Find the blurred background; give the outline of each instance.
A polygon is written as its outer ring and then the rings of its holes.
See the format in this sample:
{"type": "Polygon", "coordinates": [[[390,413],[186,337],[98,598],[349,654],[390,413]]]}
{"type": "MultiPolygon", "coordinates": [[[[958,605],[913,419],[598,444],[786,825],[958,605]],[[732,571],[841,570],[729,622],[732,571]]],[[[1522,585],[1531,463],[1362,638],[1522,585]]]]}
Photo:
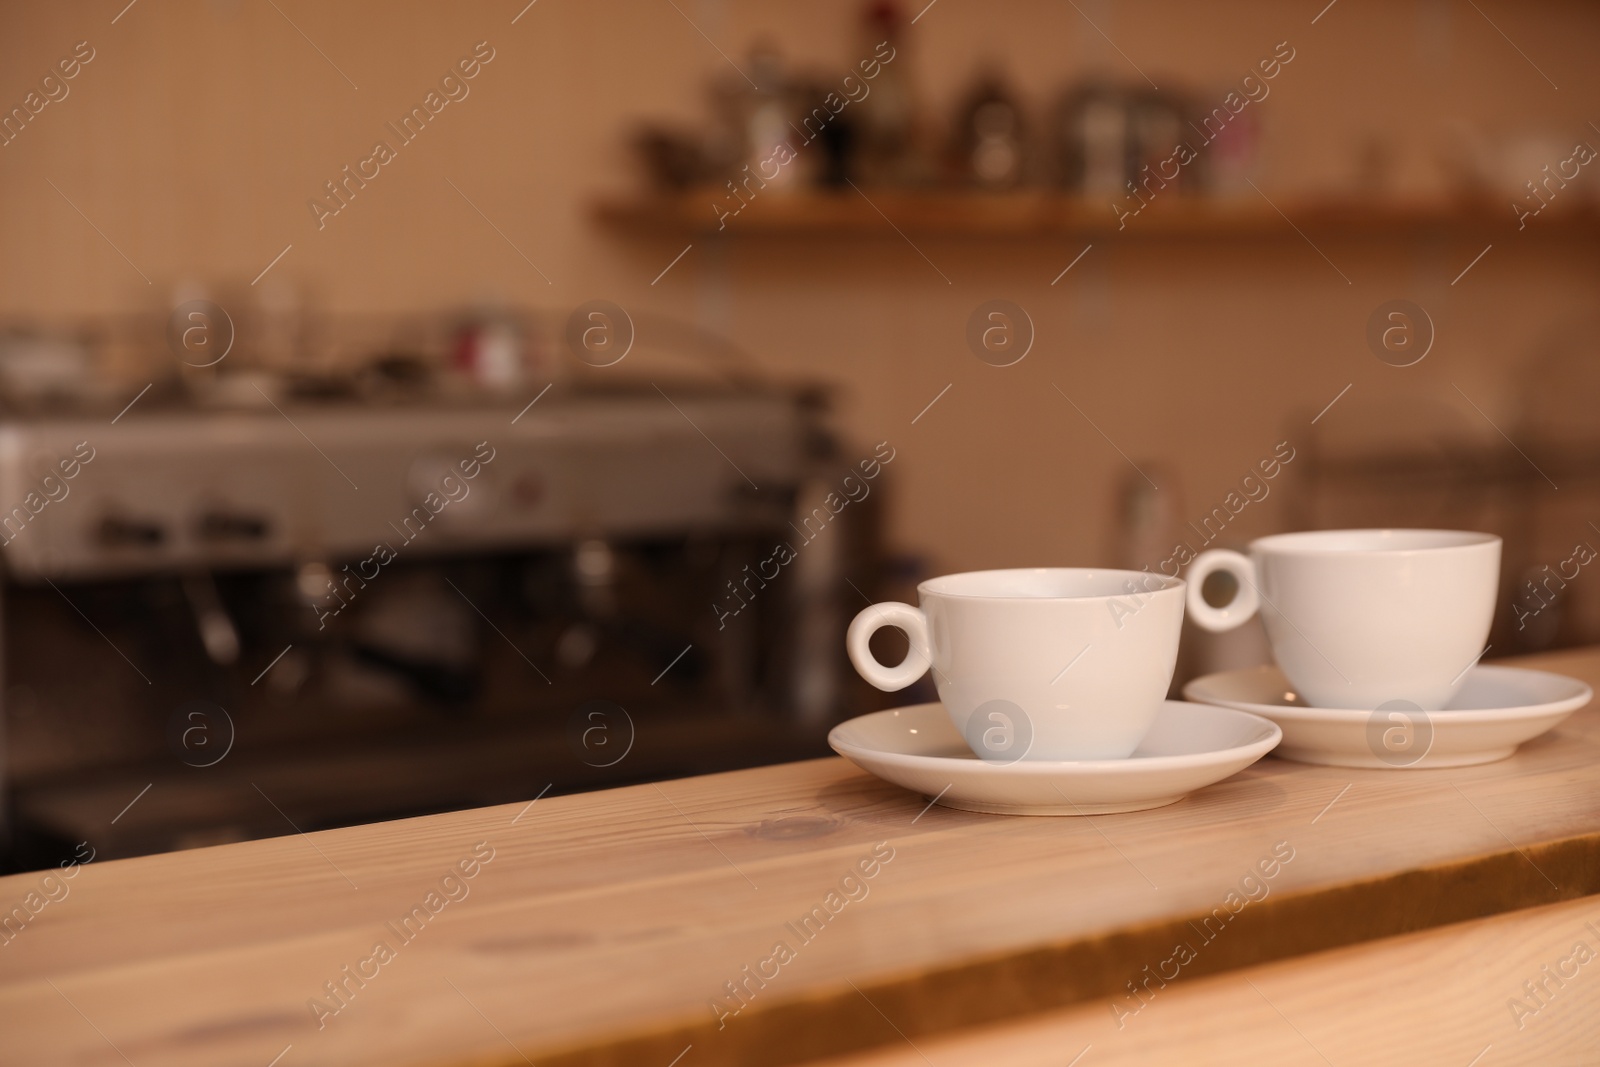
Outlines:
{"type": "MultiPolygon", "coordinates": [[[[1373,525],[1464,527],[1504,536],[1503,595],[1488,657],[1600,640],[1600,581],[1587,574],[1600,538],[1597,185],[1600,9],[1583,2],[1108,3],[671,0],[311,4],[298,0],[113,0],[73,5],[0,4],[0,495],[4,864],[41,866],[91,838],[102,856],[127,855],[817,755],[833,722],[932,691],[882,695],[858,682],[843,655],[843,627],[869,600],[914,598],[919,579],[952,570],[1031,565],[1179,568],[1194,552],[1286,529],[1373,525]]],[[[1268,658],[1255,625],[1223,637],[1187,632],[1178,678],[1268,658]]]]}

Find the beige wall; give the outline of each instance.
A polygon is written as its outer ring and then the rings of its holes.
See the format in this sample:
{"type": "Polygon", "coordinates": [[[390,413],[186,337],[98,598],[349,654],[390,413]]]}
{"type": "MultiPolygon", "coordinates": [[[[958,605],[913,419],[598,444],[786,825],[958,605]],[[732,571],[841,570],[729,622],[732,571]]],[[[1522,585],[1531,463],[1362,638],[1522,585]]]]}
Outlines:
{"type": "MultiPolygon", "coordinates": [[[[1309,418],[1350,382],[1355,388],[1326,419],[1359,419],[1362,402],[1417,395],[1462,408],[1455,382],[1503,426],[1519,426],[1518,377],[1543,335],[1594,307],[1596,246],[1553,216],[1495,247],[1456,287],[1449,283],[1486,242],[1472,235],[1387,239],[1322,237],[1316,242],[1351,284],[1296,236],[1218,241],[1104,240],[1056,287],[1049,282],[1083,247],[1075,240],[917,240],[951,285],[892,232],[841,240],[699,242],[657,287],[649,284],[684,242],[630,237],[596,226],[584,211],[594,194],[633,182],[622,134],[635,117],[699,118],[707,79],[729,73],[718,53],[665,0],[540,0],[511,26],[523,0],[473,4],[277,3],[360,89],[356,91],[268,2],[138,3],[112,24],[124,0],[78,5],[6,4],[0,16],[0,102],[9,107],[81,39],[97,56],[0,156],[0,315],[164,309],[181,278],[249,280],[291,242],[270,283],[298,285],[326,310],[404,311],[497,297],[562,315],[592,297],[695,318],[752,350],[775,375],[838,382],[847,426],[863,440],[890,439],[900,452],[893,538],[945,567],[1107,560],[1113,489],[1130,469],[1114,448],[1055,392],[1055,382],[1129,455],[1180,484],[1184,517],[1199,518],[1275,442],[1307,433],[1309,418]],[[470,89],[320,233],[305,203],[482,39],[497,52],[470,89]],[[1368,313],[1398,295],[1424,302],[1440,333],[1429,359],[1403,371],[1378,363],[1362,340],[1368,313]],[[989,368],[966,351],[962,331],[974,305],[995,296],[1022,303],[1039,329],[1035,351],[1014,368],[989,368]],[[549,277],[549,285],[449,187],[456,183],[549,277]],[[53,181],[151,280],[150,285],[48,184],[53,181]],[[948,382],[954,388],[913,427],[911,420],[948,382]]],[[[1479,4],[1517,44],[1514,48],[1471,4],[1341,0],[1312,25],[1320,3],[1101,3],[1078,5],[1159,83],[1188,83],[1217,95],[1286,38],[1298,52],[1258,109],[1270,140],[1259,183],[1280,205],[1312,191],[1348,188],[1359,148],[1376,135],[1394,154],[1394,195],[1436,194],[1452,122],[1465,121],[1493,136],[1533,134],[1597,143],[1600,9],[1585,3],[1479,4]]],[[[1087,69],[1139,77],[1070,4],[941,0],[913,28],[907,57],[935,110],[947,107],[982,59],[999,58],[1034,103],[1087,69]]],[[[777,41],[790,58],[834,67],[855,58],[854,2],[678,2],[736,60],[759,35],[777,41]]],[[[1239,538],[1277,525],[1282,493],[1238,520],[1239,538]]]]}

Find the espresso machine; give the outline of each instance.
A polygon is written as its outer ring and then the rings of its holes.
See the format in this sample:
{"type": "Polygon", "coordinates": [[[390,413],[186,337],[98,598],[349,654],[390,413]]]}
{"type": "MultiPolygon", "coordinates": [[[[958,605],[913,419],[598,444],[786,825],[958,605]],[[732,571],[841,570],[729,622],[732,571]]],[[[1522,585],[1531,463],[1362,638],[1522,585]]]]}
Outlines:
{"type": "Polygon", "coordinates": [[[843,657],[843,630],[861,596],[872,594],[879,497],[854,504],[758,591],[746,578],[781,543],[800,543],[796,520],[854,458],[830,429],[822,393],[762,385],[660,381],[622,385],[569,382],[492,397],[425,393],[383,403],[282,393],[224,410],[155,391],[125,409],[16,411],[0,421],[0,601],[4,827],[11,862],[35,866],[87,839],[106,858],[314,829],[825,754],[824,731],[863,698],[843,657]]]}

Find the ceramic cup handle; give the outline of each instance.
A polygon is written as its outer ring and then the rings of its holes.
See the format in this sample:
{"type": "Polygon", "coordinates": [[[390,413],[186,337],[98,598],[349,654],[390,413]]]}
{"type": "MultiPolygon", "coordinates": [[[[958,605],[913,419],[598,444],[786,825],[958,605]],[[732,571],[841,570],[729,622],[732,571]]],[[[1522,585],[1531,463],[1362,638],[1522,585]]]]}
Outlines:
{"type": "Polygon", "coordinates": [[[1249,620],[1260,608],[1255,567],[1249,558],[1234,551],[1218,549],[1202,553],[1191,565],[1185,577],[1187,585],[1187,614],[1202,628],[1212,632],[1223,632],[1234,629],[1249,620]],[[1221,608],[1213,607],[1205,602],[1201,592],[1204,581],[1212,573],[1219,570],[1232,574],[1237,581],[1238,590],[1231,602],[1221,608]]]}
{"type": "Polygon", "coordinates": [[[898,691],[914,683],[928,670],[931,660],[926,616],[917,608],[901,602],[886,602],[872,605],[862,610],[851,623],[847,633],[847,650],[852,663],[864,679],[882,691],[898,691]],[[870,637],[883,626],[894,626],[905,632],[909,640],[910,648],[904,660],[894,667],[886,666],[877,661],[869,647],[870,637]]]}

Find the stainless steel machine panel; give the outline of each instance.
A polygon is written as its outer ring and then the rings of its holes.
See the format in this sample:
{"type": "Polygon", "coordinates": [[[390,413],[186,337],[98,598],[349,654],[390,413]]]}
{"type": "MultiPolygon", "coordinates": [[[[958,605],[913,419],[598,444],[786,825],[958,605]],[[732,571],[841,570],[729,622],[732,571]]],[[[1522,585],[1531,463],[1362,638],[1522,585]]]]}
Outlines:
{"type": "Polygon", "coordinates": [[[801,478],[803,426],[792,397],[758,395],[673,397],[653,392],[623,396],[547,396],[520,412],[514,407],[356,409],[305,405],[249,412],[132,411],[115,423],[87,419],[22,421],[0,427],[0,540],[9,570],[19,580],[97,578],[179,570],[277,566],[307,559],[367,556],[380,541],[417,555],[741,525],[766,487],[793,485],[801,478]]]}

